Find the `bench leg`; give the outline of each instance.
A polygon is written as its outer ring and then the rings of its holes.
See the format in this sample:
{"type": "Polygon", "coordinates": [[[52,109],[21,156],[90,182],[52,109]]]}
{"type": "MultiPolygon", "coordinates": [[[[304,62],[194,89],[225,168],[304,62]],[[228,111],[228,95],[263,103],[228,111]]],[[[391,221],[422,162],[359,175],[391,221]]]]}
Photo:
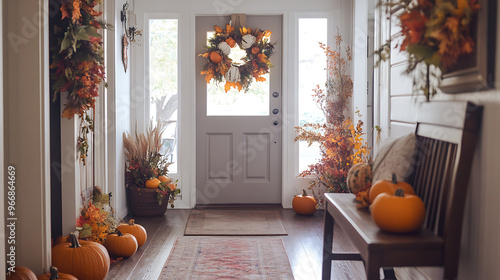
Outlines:
{"type": "Polygon", "coordinates": [[[367,279],[368,280],[380,280],[380,265],[374,259],[376,258],[372,256],[365,262],[365,268],[367,279]]]}
{"type": "MultiPolygon", "coordinates": [[[[333,218],[330,214],[327,209],[325,209],[324,224],[323,252],[322,273],[322,280],[329,280],[331,276],[332,256],[332,252],[333,232],[334,222],[333,218]]],[[[327,206],[324,207],[327,208],[327,206]]]]}

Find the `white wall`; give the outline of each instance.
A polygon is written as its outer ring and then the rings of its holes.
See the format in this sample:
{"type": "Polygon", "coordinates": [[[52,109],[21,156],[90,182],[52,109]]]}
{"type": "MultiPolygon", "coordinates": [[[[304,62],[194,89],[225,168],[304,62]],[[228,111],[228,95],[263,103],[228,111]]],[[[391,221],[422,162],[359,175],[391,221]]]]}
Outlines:
{"type": "MultiPolygon", "coordinates": [[[[484,112],[481,133],[473,164],[465,213],[459,269],[459,280],[478,279],[498,279],[500,272],[498,261],[500,257],[500,211],[498,211],[498,199],[500,195],[500,185],[498,181],[500,150],[497,145],[500,141],[500,132],[498,124],[500,120],[500,48],[496,47],[496,90],[451,95],[447,94],[438,94],[433,100],[468,100],[478,104],[484,105],[484,112]]],[[[413,122],[415,118],[415,104],[411,95],[411,81],[397,73],[406,66],[398,62],[405,58],[393,56],[391,76],[390,109],[386,116],[390,123],[390,136],[396,136],[414,130],[413,122]]],[[[414,279],[420,277],[427,277],[427,279],[442,279],[442,268],[426,268],[417,270],[409,269],[400,272],[405,279],[414,279]]],[[[496,46],[500,46],[500,37],[497,30],[497,42],[496,46]]],[[[500,30],[500,21],[497,16],[497,29],[500,30]]],[[[500,15],[500,7],[496,15],[500,15]]]]}
{"type": "Polygon", "coordinates": [[[106,61],[106,73],[108,85],[106,92],[107,104],[107,119],[108,163],[108,191],[113,193],[112,205],[117,212],[118,218],[123,218],[128,212],[126,197],[125,180],[125,157],[123,149],[123,145],[122,136],[125,131],[130,131],[132,126],[130,120],[130,74],[133,67],[130,58],[127,72],[125,72],[122,61],[122,41],[123,29],[120,17],[120,12],[126,0],[110,0],[106,2],[106,21],[114,26],[112,30],[107,30],[107,39],[105,42],[107,54],[106,61]]]}
{"type": "MultiPolygon", "coordinates": [[[[48,5],[48,1],[17,0],[19,1],[2,1],[4,10],[2,16],[4,32],[3,42],[4,54],[4,105],[2,109],[5,119],[5,142],[4,167],[11,165],[15,167],[16,173],[15,183],[16,187],[16,265],[30,267],[37,275],[48,269],[50,262],[50,213],[49,106],[50,98],[48,70],[49,65],[48,48],[48,13],[44,10],[48,5]]],[[[6,256],[2,253],[2,262],[6,256]]]]}
{"type": "MultiPolygon", "coordinates": [[[[182,199],[176,200],[176,208],[186,208],[193,207],[195,203],[195,146],[195,79],[200,70],[195,68],[194,23],[195,15],[227,15],[234,13],[283,15],[284,23],[283,52],[284,56],[283,75],[283,114],[290,117],[284,118],[283,137],[284,141],[283,190],[283,207],[291,207],[291,201],[300,183],[296,178],[293,161],[298,150],[293,141],[294,136],[293,128],[296,124],[293,117],[297,107],[297,100],[293,98],[296,91],[293,78],[294,74],[293,57],[296,40],[292,22],[296,15],[316,12],[333,14],[333,20],[330,37],[336,34],[336,26],[339,26],[345,42],[349,44],[352,42],[351,31],[352,7],[350,1],[330,0],[309,1],[293,0],[270,1],[260,0],[253,1],[231,0],[204,1],[198,0],[178,0],[165,2],[161,0],[142,0],[135,2],[134,10],[137,16],[138,28],[144,30],[145,21],[144,17],[145,13],[156,14],[165,13],[179,17],[180,67],[180,134],[179,145],[181,161],[180,166],[181,173],[179,183],[182,190],[182,199]]],[[[132,123],[138,120],[138,126],[145,125],[144,94],[145,89],[144,80],[144,70],[145,41],[133,49],[132,60],[135,64],[132,80],[132,123]]]]}

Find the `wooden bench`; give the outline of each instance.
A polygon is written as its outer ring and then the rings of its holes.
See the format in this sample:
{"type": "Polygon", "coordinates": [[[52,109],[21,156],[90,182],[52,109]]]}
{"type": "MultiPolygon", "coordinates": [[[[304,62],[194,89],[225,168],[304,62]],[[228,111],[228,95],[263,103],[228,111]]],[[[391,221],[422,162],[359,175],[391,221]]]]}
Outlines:
{"type": "Polygon", "coordinates": [[[457,278],[463,216],[470,171],[482,116],[482,107],[468,102],[456,102],[435,101],[419,104],[415,134],[418,140],[418,158],[413,176],[410,181],[418,196],[423,200],[426,207],[426,218],[423,228],[415,233],[407,234],[393,234],[382,231],[375,225],[368,210],[357,210],[353,194],[343,194],[331,193],[325,194],[324,240],[323,249],[323,279],[330,279],[332,261],[351,260],[364,261],[367,280],[380,279],[379,273],[380,267],[437,266],[444,266],[444,279],[453,279],[457,278]],[[359,252],[351,253],[331,252],[336,248],[333,233],[334,224],[342,228],[359,252]]]}

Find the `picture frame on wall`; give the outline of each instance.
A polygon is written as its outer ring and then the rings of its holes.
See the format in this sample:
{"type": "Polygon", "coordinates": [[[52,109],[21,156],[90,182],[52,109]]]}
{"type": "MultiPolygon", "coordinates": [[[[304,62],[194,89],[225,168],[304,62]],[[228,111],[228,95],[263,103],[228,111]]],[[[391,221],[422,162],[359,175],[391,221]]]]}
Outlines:
{"type": "Polygon", "coordinates": [[[449,94],[474,92],[493,89],[495,85],[495,51],[497,24],[496,20],[497,6],[497,0],[478,0],[480,7],[476,18],[471,26],[471,35],[475,43],[475,47],[474,52],[470,55],[460,57],[458,63],[452,68],[442,74],[442,81],[440,85],[441,91],[449,94]]]}

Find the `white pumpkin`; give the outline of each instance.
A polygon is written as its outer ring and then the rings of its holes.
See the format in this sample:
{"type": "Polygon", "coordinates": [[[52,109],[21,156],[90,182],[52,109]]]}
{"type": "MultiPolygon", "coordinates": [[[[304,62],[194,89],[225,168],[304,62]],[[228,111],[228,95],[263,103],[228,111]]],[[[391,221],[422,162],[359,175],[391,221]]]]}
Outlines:
{"type": "Polygon", "coordinates": [[[234,83],[238,81],[240,81],[240,73],[239,68],[235,66],[231,66],[228,71],[227,71],[225,75],[225,79],[230,82],[234,83]]]}
{"type": "Polygon", "coordinates": [[[226,56],[230,54],[231,50],[231,48],[228,43],[224,42],[220,42],[222,43],[219,43],[218,47],[226,56]]]}
{"type": "Polygon", "coordinates": [[[253,35],[249,34],[247,34],[242,37],[242,42],[241,46],[243,49],[247,49],[249,48],[255,43],[256,39],[253,35]]]}

